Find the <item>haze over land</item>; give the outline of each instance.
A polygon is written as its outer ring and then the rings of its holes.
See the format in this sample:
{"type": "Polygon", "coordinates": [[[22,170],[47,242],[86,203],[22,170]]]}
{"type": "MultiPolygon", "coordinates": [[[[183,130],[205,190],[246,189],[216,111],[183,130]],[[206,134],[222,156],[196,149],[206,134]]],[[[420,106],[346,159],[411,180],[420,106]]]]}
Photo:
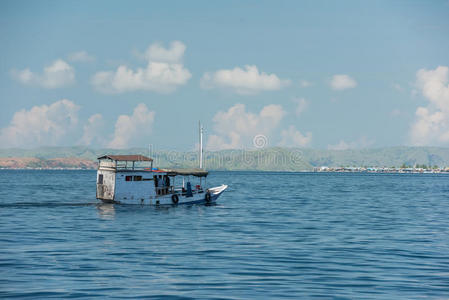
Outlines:
{"type": "MultiPolygon", "coordinates": [[[[449,167],[449,148],[429,147],[400,147],[354,150],[321,150],[277,147],[253,150],[226,150],[205,152],[205,167],[210,170],[296,171],[311,171],[315,167],[327,166],[332,167],[393,167],[421,165],[445,167],[449,167]]],[[[96,167],[96,158],[105,154],[137,154],[148,155],[155,159],[154,167],[198,167],[198,152],[162,151],[152,151],[150,154],[148,149],[142,148],[137,148],[117,150],[111,149],[95,149],[83,147],[47,147],[34,149],[0,149],[0,168],[76,168],[91,169],[96,167]]]]}

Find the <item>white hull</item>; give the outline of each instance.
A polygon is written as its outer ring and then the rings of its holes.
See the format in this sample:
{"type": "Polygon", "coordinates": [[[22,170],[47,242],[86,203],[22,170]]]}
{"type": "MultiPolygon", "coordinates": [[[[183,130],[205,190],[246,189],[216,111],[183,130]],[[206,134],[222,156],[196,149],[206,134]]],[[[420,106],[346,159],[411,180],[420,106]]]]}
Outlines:
{"type": "Polygon", "coordinates": [[[148,199],[133,199],[113,200],[99,199],[104,203],[127,204],[150,205],[169,205],[196,204],[208,204],[215,203],[220,195],[227,189],[228,185],[223,185],[209,189],[203,192],[195,193],[190,197],[183,195],[177,194],[178,200],[177,204],[173,200],[173,194],[170,194],[152,197],[148,199]],[[210,195],[210,199],[207,199],[207,191],[208,191],[210,195]]]}

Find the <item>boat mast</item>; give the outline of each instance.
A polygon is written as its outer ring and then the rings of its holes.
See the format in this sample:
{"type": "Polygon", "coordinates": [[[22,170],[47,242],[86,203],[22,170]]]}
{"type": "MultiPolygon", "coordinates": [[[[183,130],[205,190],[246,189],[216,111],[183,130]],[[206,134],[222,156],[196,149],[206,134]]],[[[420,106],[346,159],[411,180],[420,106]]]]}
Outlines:
{"type": "Polygon", "coordinates": [[[203,165],[203,128],[200,121],[199,122],[199,168],[202,169],[203,165]]]}

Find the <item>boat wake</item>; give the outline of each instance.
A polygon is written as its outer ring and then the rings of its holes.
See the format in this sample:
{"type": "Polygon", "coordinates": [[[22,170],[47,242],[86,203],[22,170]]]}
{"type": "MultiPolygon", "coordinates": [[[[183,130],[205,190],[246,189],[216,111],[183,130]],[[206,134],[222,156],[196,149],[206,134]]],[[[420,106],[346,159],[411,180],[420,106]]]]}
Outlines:
{"type": "Polygon", "coordinates": [[[76,206],[74,207],[85,206],[95,206],[99,204],[98,202],[93,202],[75,203],[71,203],[51,202],[42,202],[38,203],[34,202],[17,202],[15,203],[4,203],[0,204],[0,208],[5,207],[3,208],[26,207],[69,207],[76,206]]]}

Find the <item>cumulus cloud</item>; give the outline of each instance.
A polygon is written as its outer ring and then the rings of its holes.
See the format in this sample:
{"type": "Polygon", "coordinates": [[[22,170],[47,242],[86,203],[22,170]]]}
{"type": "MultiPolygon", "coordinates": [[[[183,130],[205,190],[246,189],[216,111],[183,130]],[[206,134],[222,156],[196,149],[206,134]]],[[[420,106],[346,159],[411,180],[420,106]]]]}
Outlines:
{"type": "Polygon", "coordinates": [[[420,69],[417,73],[416,87],[428,101],[428,105],[424,107],[418,107],[415,114],[416,115],[415,122],[411,125],[410,136],[412,144],[417,145],[440,145],[449,143],[449,68],[446,66],[440,66],[433,70],[420,69]]]}
{"type": "Polygon", "coordinates": [[[145,68],[138,68],[134,70],[125,65],[121,65],[114,71],[104,71],[96,73],[92,78],[91,82],[98,91],[105,93],[119,93],[142,90],[147,91],[153,91],[161,93],[167,93],[172,92],[182,85],[186,84],[191,77],[191,73],[183,65],[181,62],[186,46],[180,42],[172,42],[169,49],[165,49],[159,44],[150,45],[145,55],[148,62],[145,68]]]}
{"type": "Polygon", "coordinates": [[[201,80],[201,87],[205,89],[220,88],[229,89],[239,94],[255,94],[262,91],[269,91],[278,90],[290,84],[290,80],[280,79],[276,74],[268,74],[264,72],[259,72],[258,68],[254,65],[245,65],[244,69],[237,67],[233,69],[225,69],[210,73],[209,72],[204,74],[201,80]]]}
{"type": "Polygon", "coordinates": [[[15,113],[8,127],[1,129],[0,140],[1,147],[31,147],[47,145],[58,145],[78,123],[78,113],[79,107],[71,101],[65,98],[50,105],[35,106],[28,110],[22,110],[15,113]]]}
{"type": "Polygon", "coordinates": [[[76,62],[91,62],[95,60],[95,57],[94,57],[90,55],[85,51],[77,51],[79,52],[74,52],[69,54],[67,58],[68,58],[69,61],[76,62]]]}
{"type": "Polygon", "coordinates": [[[142,142],[151,132],[155,117],[155,112],[149,110],[145,104],[141,103],[134,110],[132,115],[120,115],[117,120],[115,125],[115,129],[113,137],[111,141],[108,145],[108,147],[113,148],[126,148],[137,145],[138,143],[142,144],[142,142]]]}
{"type": "Polygon", "coordinates": [[[286,130],[282,130],[281,133],[281,141],[279,144],[280,146],[293,147],[303,147],[309,145],[311,141],[312,137],[312,133],[308,132],[304,135],[292,125],[286,130]]]}
{"type": "Polygon", "coordinates": [[[362,149],[367,148],[373,145],[375,141],[371,140],[370,140],[365,137],[362,137],[358,139],[358,140],[350,142],[345,142],[344,140],[340,140],[337,144],[332,145],[328,145],[328,149],[331,150],[339,150],[358,149],[362,149]]]}
{"type": "Polygon", "coordinates": [[[12,73],[13,78],[24,84],[28,85],[32,85],[39,86],[45,88],[51,89],[63,87],[73,84],[75,81],[75,73],[73,67],[63,60],[59,58],[50,65],[45,67],[42,74],[40,74],[33,72],[28,68],[21,70],[13,70],[12,73]]]}
{"type": "Polygon", "coordinates": [[[333,76],[330,82],[330,85],[333,90],[344,90],[354,88],[357,86],[357,82],[354,79],[347,75],[343,74],[338,74],[333,76]]]}
{"type": "Polygon", "coordinates": [[[302,98],[294,98],[293,100],[296,104],[295,114],[298,116],[307,109],[308,105],[308,103],[306,99],[302,98]]]}
{"type": "Polygon", "coordinates": [[[86,145],[90,145],[95,142],[98,144],[103,144],[104,142],[104,133],[103,135],[104,123],[103,117],[102,115],[97,113],[89,117],[89,118],[83,128],[83,135],[79,142],[79,144],[86,145]]]}
{"type": "Polygon", "coordinates": [[[214,133],[208,137],[207,150],[235,149],[249,147],[253,146],[253,138],[258,135],[263,135],[268,138],[272,132],[279,124],[285,114],[281,106],[277,105],[270,105],[263,107],[259,113],[255,113],[247,112],[244,104],[236,104],[224,112],[219,112],[213,117],[214,127],[214,133]]]}
{"type": "Polygon", "coordinates": [[[168,49],[163,47],[160,43],[155,43],[149,46],[145,54],[145,58],[149,61],[165,62],[172,63],[177,63],[181,62],[185,51],[186,47],[182,42],[178,41],[173,41],[168,49]]]}

